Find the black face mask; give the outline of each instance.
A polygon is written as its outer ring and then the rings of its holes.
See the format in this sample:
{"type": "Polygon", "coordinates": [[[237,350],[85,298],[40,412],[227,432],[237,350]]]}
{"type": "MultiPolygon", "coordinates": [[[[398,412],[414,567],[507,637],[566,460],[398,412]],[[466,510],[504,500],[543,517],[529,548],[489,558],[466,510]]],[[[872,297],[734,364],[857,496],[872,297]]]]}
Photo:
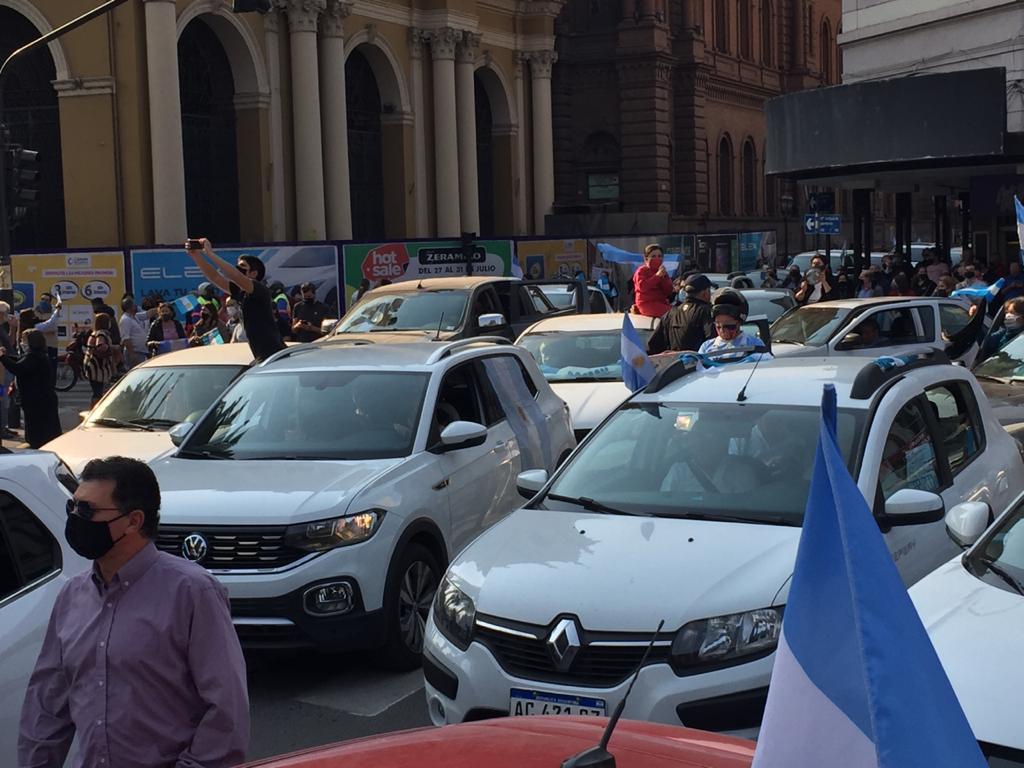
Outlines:
{"type": "Polygon", "coordinates": [[[316,297],[304,297],[303,300],[306,304],[312,304],[316,301],[316,297]]]}
{"type": "Polygon", "coordinates": [[[91,560],[99,559],[109,552],[113,547],[125,534],[120,535],[117,540],[113,539],[109,527],[109,523],[125,516],[129,513],[122,514],[109,521],[93,521],[87,520],[74,513],[68,513],[65,531],[65,537],[72,549],[82,557],[91,560]]]}

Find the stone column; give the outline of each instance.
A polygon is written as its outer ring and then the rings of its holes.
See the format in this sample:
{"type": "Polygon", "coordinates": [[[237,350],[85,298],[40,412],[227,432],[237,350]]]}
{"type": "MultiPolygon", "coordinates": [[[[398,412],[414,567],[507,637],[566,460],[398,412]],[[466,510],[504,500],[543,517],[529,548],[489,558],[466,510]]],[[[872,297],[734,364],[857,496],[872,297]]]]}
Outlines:
{"type": "Polygon", "coordinates": [[[430,40],[433,68],[435,175],[437,222],[437,237],[457,237],[461,234],[460,213],[458,145],[456,123],[455,51],[462,34],[451,28],[445,28],[430,31],[430,40]]]}
{"type": "Polygon", "coordinates": [[[176,11],[174,0],[145,0],[145,19],[153,194],[154,225],[153,242],[157,244],[179,243],[191,235],[200,236],[204,234],[187,232],[182,126],[178,69],[176,11]]]}
{"type": "Polygon", "coordinates": [[[516,139],[515,180],[514,184],[515,212],[515,232],[524,235],[530,234],[531,230],[529,223],[530,218],[528,212],[526,176],[526,166],[525,87],[524,70],[528,61],[527,54],[517,53],[515,60],[515,79],[516,121],[519,126],[516,139]]]}
{"type": "Polygon", "coordinates": [[[553,145],[551,84],[552,69],[557,57],[556,51],[537,51],[529,54],[532,90],[533,160],[534,218],[535,234],[545,234],[545,216],[551,212],[554,196],[553,145]]]}
{"type": "Polygon", "coordinates": [[[279,36],[279,15],[275,6],[263,19],[267,60],[267,67],[270,90],[270,151],[271,167],[270,171],[271,197],[271,236],[276,241],[284,241],[287,237],[285,203],[285,192],[283,130],[279,36]]]}
{"type": "Polygon", "coordinates": [[[294,156],[295,160],[296,238],[301,241],[321,240],[326,238],[326,222],[324,196],[324,176],[317,40],[318,20],[326,5],[326,0],[288,0],[287,9],[290,33],[294,156]]]}
{"type": "Polygon", "coordinates": [[[326,9],[320,20],[320,64],[322,103],[323,154],[327,234],[330,239],[347,240],[352,238],[352,224],[347,131],[347,112],[345,82],[345,55],[343,21],[351,11],[353,0],[327,0],[326,9]]]}
{"type": "Polygon", "coordinates": [[[410,82],[413,117],[414,143],[413,161],[414,165],[414,235],[421,238],[431,236],[429,221],[426,154],[427,150],[423,80],[423,58],[424,46],[428,41],[425,31],[415,28],[410,28],[410,82]]]}
{"type": "Polygon", "coordinates": [[[481,35],[465,32],[456,51],[455,75],[457,110],[457,136],[458,150],[461,230],[479,234],[480,229],[477,157],[477,142],[475,116],[475,61],[481,35]]]}

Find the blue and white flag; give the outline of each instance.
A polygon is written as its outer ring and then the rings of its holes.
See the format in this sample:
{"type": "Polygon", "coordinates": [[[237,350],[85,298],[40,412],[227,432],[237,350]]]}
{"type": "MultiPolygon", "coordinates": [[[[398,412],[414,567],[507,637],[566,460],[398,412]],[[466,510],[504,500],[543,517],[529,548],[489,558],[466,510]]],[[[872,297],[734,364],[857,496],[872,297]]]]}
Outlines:
{"type": "Polygon", "coordinates": [[[190,294],[185,294],[174,301],[171,306],[175,309],[179,316],[183,317],[187,317],[189,313],[196,309],[199,305],[198,299],[190,294]]]}
{"type": "Polygon", "coordinates": [[[651,380],[655,374],[655,368],[646,352],[645,346],[632,324],[628,313],[625,313],[623,321],[621,343],[621,364],[623,381],[633,393],[645,387],[651,380]]]}
{"type": "Polygon", "coordinates": [[[1017,229],[1019,248],[1019,257],[1022,263],[1024,263],[1024,205],[1015,194],[1014,199],[1016,215],[1017,229]]]}
{"type": "Polygon", "coordinates": [[[203,345],[222,345],[226,343],[221,334],[219,329],[215,329],[203,335],[200,338],[203,345]]]}
{"type": "Polygon", "coordinates": [[[851,477],[836,442],[836,389],[826,384],[822,402],[822,424],[800,542],[765,711],[752,768],[985,768],[986,762],[862,494],[851,477]]]}
{"type": "Polygon", "coordinates": [[[991,285],[982,285],[959,289],[954,290],[950,295],[954,297],[961,297],[993,300],[999,293],[1005,284],[1005,278],[1000,278],[991,285]]]}

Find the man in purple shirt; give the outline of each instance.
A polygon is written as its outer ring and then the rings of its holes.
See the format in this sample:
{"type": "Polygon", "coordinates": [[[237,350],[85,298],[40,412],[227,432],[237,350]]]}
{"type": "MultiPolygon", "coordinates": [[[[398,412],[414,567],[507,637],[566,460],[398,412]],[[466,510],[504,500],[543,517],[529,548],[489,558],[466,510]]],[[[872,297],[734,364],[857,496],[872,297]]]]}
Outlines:
{"type": "Polygon", "coordinates": [[[65,534],[72,549],[94,562],[94,568],[70,579],[56,600],[36,667],[30,680],[21,717],[18,756],[18,768],[58,768],[63,765],[73,739],[77,734],[77,768],[225,768],[244,762],[250,730],[245,664],[231,620],[226,589],[200,566],[158,551],[153,543],[159,524],[160,489],[150,467],[134,459],[114,457],[91,461],[82,472],[82,481],[69,505],[65,534]]]}

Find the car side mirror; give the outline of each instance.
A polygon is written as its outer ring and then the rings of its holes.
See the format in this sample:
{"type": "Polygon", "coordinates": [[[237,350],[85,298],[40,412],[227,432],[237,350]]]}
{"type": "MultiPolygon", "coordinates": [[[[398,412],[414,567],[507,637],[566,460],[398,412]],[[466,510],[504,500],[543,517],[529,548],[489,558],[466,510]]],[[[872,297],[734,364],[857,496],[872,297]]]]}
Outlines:
{"type": "Polygon", "coordinates": [[[92,410],[81,410],[78,414],[80,421],[84,422],[89,416],[92,410]]]}
{"type": "Polygon", "coordinates": [[[959,545],[965,548],[974,544],[984,532],[990,523],[991,512],[988,504],[981,502],[963,502],[952,507],[945,516],[945,523],[948,535],[959,545]]]}
{"type": "Polygon", "coordinates": [[[518,492],[524,499],[532,499],[544,486],[548,480],[548,472],[543,469],[535,469],[521,472],[517,477],[516,487],[518,492]]]}
{"type": "Polygon", "coordinates": [[[506,319],[502,313],[489,313],[480,315],[477,323],[479,328],[489,328],[500,327],[506,325],[506,319]]]}
{"type": "Polygon", "coordinates": [[[456,421],[447,425],[441,432],[439,449],[439,453],[478,446],[484,443],[487,437],[487,428],[482,424],[466,421],[456,421]]]}
{"type": "Polygon", "coordinates": [[[836,349],[838,351],[842,351],[852,349],[857,349],[863,347],[863,340],[861,334],[856,332],[852,332],[845,335],[841,341],[837,344],[836,349]]]}
{"type": "Polygon", "coordinates": [[[174,446],[181,446],[187,436],[193,427],[192,423],[186,421],[177,424],[168,431],[168,434],[174,446]]]}
{"type": "Polygon", "coordinates": [[[331,333],[340,321],[338,318],[326,318],[321,321],[321,333],[326,335],[331,333]]]}
{"type": "Polygon", "coordinates": [[[897,491],[885,501],[883,518],[880,522],[890,527],[927,524],[937,522],[943,518],[944,511],[944,503],[942,497],[932,492],[905,488],[897,491]]]}

